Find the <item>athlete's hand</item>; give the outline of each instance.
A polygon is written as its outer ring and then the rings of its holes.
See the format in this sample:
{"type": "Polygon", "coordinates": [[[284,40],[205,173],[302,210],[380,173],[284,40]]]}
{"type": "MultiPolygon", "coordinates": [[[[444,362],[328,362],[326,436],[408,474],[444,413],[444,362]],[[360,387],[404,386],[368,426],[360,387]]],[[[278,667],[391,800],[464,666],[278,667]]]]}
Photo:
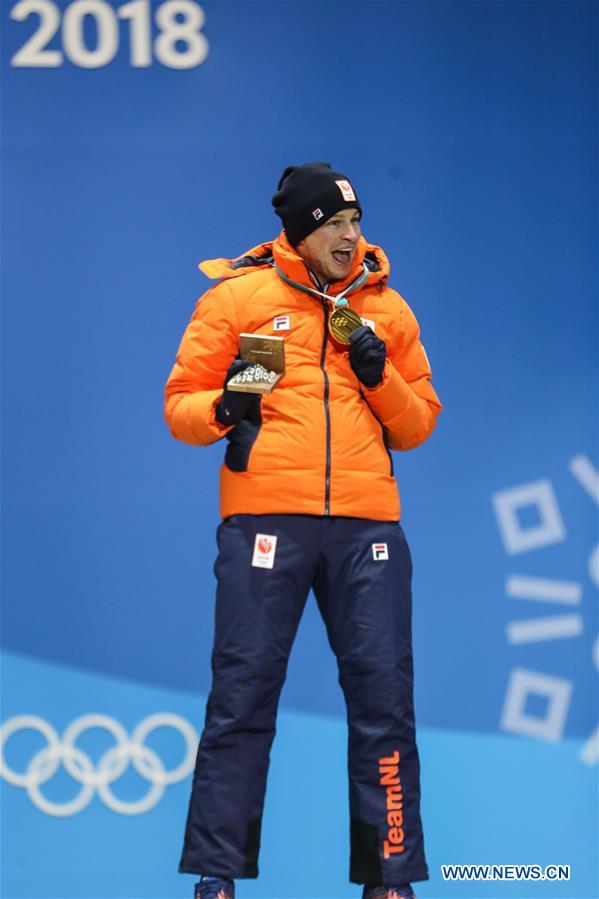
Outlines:
{"type": "Polygon", "coordinates": [[[235,425],[245,418],[253,418],[260,413],[260,394],[228,390],[226,385],[234,376],[252,365],[248,360],[235,359],[229,369],[224,380],[224,391],[221,399],[216,407],[215,418],[222,425],[235,425]]]}
{"type": "Polygon", "coordinates": [[[366,387],[372,388],[381,382],[386,358],[386,346],[383,340],[376,336],[369,326],[360,326],[349,334],[350,340],[349,359],[352,368],[358,378],[366,387]]]}

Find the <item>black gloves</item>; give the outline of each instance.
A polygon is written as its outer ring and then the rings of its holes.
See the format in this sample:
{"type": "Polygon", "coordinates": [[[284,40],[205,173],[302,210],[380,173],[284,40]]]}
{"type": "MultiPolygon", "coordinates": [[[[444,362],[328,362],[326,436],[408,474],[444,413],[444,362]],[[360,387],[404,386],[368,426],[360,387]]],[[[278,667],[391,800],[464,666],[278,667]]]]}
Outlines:
{"type": "Polygon", "coordinates": [[[367,387],[372,388],[381,382],[386,358],[386,346],[383,340],[377,337],[369,326],[362,326],[357,328],[349,335],[351,343],[349,351],[349,358],[351,366],[357,377],[367,387]]]}
{"type": "Polygon", "coordinates": [[[227,372],[224,382],[224,390],[221,400],[216,406],[215,417],[218,422],[223,425],[237,425],[242,419],[259,417],[260,405],[260,395],[252,393],[240,392],[225,389],[228,381],[240,372],[252,365],[248,360],[235,359],[227,372]]]}

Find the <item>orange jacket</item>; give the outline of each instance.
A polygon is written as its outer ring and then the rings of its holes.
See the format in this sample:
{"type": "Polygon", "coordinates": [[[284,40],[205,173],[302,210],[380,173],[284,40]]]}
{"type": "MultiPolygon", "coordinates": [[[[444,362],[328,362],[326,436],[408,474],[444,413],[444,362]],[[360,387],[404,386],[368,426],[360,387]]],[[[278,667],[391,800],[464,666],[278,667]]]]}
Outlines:
{"type": "Polygon", "coordinates": [[[222,279],[200,298],[180,344],[177,359],[166,385],[165,416],[173,436],[188,443],[207,446],[228,434],[230,445],[221,472],[221,517],[242,513],[284,513],[349,516],[383,520],[400,520],[400,502],[389,449],[407,450],[423,443],[431,433],[442,407],[430,382],[431,372],[414,314],[400,295],[386,285],[390,265],[382,250],[360,238],[350,276],[343,282],[334,282],[331,296],[339,294],[368,266],[368,279],[347,298],[360,317],[374,323],[375,333],[385,341],[388,353],[382,382],[372,390],[360,384],[349,363],[348,349],[332,339],[326,324],[331,304],[285,282],[273,266],[273,260],[288,279],[314,288],[305,264],[281,233],[272,243],[262,244],[235,260],[219,259],[203,262],[199,268],[210,277],[222,279]],[[224,376],[239,350],[239,334],[244,332],[283,336],[285,340],[285,374],[272,393],[261,398],[261,423],[225,427],[215,420],[215,407],[222,395],[224,376]],[[275,332],[272,320],[279,315],[289,316],[289,330],[275,332]]]}

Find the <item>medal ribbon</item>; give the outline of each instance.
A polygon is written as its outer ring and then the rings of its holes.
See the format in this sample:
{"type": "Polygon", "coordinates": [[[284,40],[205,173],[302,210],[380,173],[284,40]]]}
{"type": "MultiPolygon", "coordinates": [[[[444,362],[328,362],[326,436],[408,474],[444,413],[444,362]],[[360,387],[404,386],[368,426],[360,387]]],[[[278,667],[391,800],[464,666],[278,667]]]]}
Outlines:
{"type": "Polygon", "coordinates": [[[363,269],[362,273],[345,289],[340,294],[335,297],[311,287],[292,280],[285,275],[275,261],[274,268],[280,278],[290,285],[298,289],[313,295],[321,297],[333,303],[335,308],[344,307],[349,305],[346,295],[362,286],[368,278],[369,272],[366,265],[362,263],[363,269]]]}

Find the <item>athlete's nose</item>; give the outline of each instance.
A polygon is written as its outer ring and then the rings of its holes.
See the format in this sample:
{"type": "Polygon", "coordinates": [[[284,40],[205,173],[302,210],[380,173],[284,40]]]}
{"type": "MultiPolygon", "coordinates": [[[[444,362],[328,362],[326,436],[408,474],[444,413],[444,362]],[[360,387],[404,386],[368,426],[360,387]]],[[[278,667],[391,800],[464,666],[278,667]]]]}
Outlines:
{"type": "Polygon", "coordinates": [[[343,231],[342,237],[353,242],[356,240],[359,235],[359,226],[355,223],[349,221],[343,231]]]}

